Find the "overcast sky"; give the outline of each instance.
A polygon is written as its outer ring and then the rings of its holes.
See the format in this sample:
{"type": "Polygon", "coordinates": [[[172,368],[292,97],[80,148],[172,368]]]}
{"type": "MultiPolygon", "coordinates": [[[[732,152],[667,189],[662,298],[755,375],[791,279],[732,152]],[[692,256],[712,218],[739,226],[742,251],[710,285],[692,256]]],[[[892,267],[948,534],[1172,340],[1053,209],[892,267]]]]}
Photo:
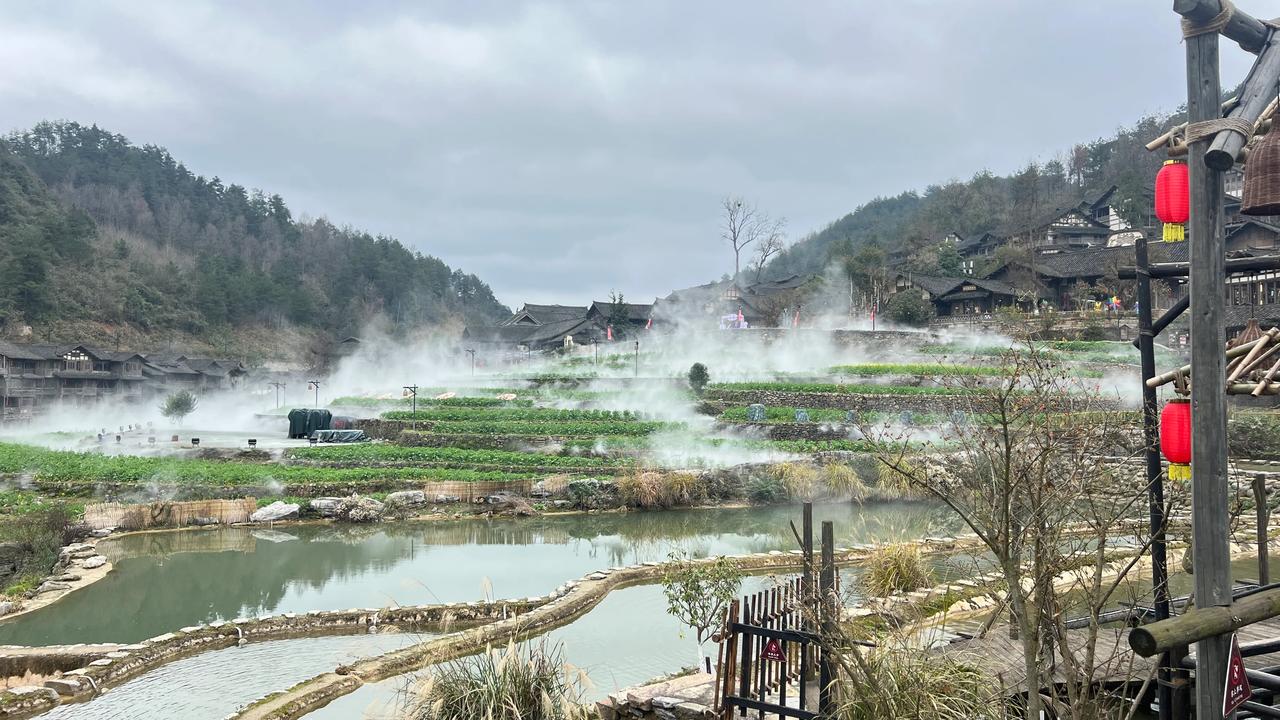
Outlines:
{"type": "MultiPolygon", "coordinates": [[[[387,235],[482,277],[504,302],[587,302],[617,288],[635,302],[716,278],[733,267],[731,252],[719,238],[718,200],[736,193],[787,219],[790,239],[801,238],[871,199],[988,169],[1000,174],[1108,133],[1146,113],[1173,109],[1185,99],[1182,47],[1170,3],[1150,0],[894,0],[890,2],[562,2],[197,2],[6,2],[0,22],[0,129],[20,129],[46,118],[95,123],[139,143],[165,146],[194,172],[283,195],[294,212],[387,235]]],[[[1239,82],[1251,57],[1223,42],[1224,85],[1239,82]]]]}

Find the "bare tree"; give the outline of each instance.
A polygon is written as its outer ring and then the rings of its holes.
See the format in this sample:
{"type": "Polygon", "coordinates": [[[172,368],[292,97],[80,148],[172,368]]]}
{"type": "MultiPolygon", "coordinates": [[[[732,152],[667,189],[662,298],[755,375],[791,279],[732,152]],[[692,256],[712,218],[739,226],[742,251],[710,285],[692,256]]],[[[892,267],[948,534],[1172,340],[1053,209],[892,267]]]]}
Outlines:
{"type": "Polygon", "coordinates": [[[763,271],[769,260],[780,253],[785,247],[783,234],[779,231],[762,239],[756,250],[753,265],[755,269],[755,281],[759,283],[763,271]]]}
{"type": "Polygon", "coordinates": [[[729,196],[722,200],[723,215],[722,238],[730,243],[734,253],[735,271],[733,276],[735,281],[740,274],[740,257],[743,250],[757,241],[763,246],[768,239],[775,239],[781,245],[782,231],[786,220],[782,218],[774,219],[741,197],[729,196]]]}
{"type": "Polygon", "coordinates": [[[879,445],[875,456],[907,484],[941,500],[978,536],[1003,576],[1004,593],[1001,608],[988,619],[988,628],[1007,610],[1011,616],[1008,630],[1022,645],[1021,672],[1026,687],[1025,718],[1037,720],[1043,708],[1060,718],[1110,717],[1118,700],[1100,691],[1095,679],[1126,680],[1132,674],[1121,631],[1108,626],[1100,617],[1132,579],[1130,575],[1146,548],[1119,554],[1113,544],[1138,532],[1145,507],[1145,478],[1107,458],[1141,451],[1134,426],[1091,387],[1056,365],[1052,357],[1035,349],[1010,352],[1003,360],[1003,374],[993,381],[970,378],[956,381],[971,400],[969,420],[952,422],[936,448],[908,450],[901,435],[869,426],[863,431],[879,445]],[[1068,627],[1064,613],[1082,616],[1086,622],[1068,627]]]}

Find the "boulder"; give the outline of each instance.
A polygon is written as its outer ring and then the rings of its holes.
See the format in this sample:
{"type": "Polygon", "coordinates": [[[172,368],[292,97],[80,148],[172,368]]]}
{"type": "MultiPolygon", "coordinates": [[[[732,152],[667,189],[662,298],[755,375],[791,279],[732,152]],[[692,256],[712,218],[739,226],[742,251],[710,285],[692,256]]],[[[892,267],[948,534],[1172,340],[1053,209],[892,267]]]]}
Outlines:
{"type": "Polygon", "coordinates": [[[435,496],[433,501],[438,504],[452,504],[461,502],[461,498],[457,496],[438,494],[435,496]]]}
{"type": "Polygon", "coordinates": [[[71,590],[71,585],[65,582],[51,581],[45,581],[35,589],[34,594],[37,595],[43,594],[49,592],[71,590]]]}
{"type": "Polygon", "coordinates": [[[101,567],[107,564],[107,558],[100,555],[96,555],[86,559],[81,564],[81,566],[86,569],[93,569],[101,567]]]}
{"type": "Polygon", "coordinates": [[[354,495],[342,500],[337,511],[337,518],[356,523],[368,523],[381,521],[386,506],[381,502],[371,498],[354,495]]]}
{"type": "Polygon", "coordinates": [[[0,601],[0,617],[14,612],[17,608],[16,603],[9,601],[0,601]]]}
{"type": "Polygon", "coordinates": [[[396,506],[418,506],[426,504],[427,500],[425,492],[420,490],[410,490],[390,493],[386,498],[386,504],[396,506]]]}
{"type": "Polygon", "coordinates": [[[311,500],[309,504],[310,509],[321,517],[333,517],[337,515],[338,509],[343,499],[336,497],[319,497],[311,500]]]}
{"type": "Polygon", "coordinates": [[[59,695],[72,696],[79,692],[80,688],[79,680],[62,678],[54,678],[44,681],[44,687],[56,691],[59,695]]]}
{"type": "Polygon", "coordinates": [[[292,503],[286,503],[282,501],[276,501],[253,512],[250,518],[251,522],[261,523],[262,522],[273,522],[283,520],[289,518],[296,518],[300,509],[299,505],[292,503]]]}

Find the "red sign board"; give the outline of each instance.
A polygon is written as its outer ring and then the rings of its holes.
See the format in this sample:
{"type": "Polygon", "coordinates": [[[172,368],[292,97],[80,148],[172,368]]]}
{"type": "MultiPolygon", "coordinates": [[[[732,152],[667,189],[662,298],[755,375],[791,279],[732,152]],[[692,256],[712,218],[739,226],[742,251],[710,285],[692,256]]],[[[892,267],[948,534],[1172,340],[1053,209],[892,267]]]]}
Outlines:
{"type": "Polygon", "coordinates": [[[1252,692],[1251,687],[1247,678],[1240,648],[1236,635],[1233,633],[1231,640],[1231,649],[1227,665],[1224,694],[1223,715],[1225,719],[1248,700],[1252,692]]]}
{"type": "Polygon", "coordinates": [[[780,642],[776,639],[769,639],[765,645],[762,654],[763,659],[778,662],[785,662],[785,657],[780,642]]]}

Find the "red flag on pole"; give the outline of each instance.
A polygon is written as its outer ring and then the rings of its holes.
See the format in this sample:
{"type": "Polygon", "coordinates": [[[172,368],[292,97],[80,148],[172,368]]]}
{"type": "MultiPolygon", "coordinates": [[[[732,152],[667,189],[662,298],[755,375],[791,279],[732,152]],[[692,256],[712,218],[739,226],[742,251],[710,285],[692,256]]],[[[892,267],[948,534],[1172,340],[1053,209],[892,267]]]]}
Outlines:
{"type": "Polygon", "coordinates": [[[647,330],[651,330],[653,321],[651,316],[647,321],[645,329],[647,330]]]}
{"type": "Polygon", "coordinates": [[[612,325],[608,323],[607,328],[607,340],[612,342],[613,338],[613,334],[612,325]]]}

